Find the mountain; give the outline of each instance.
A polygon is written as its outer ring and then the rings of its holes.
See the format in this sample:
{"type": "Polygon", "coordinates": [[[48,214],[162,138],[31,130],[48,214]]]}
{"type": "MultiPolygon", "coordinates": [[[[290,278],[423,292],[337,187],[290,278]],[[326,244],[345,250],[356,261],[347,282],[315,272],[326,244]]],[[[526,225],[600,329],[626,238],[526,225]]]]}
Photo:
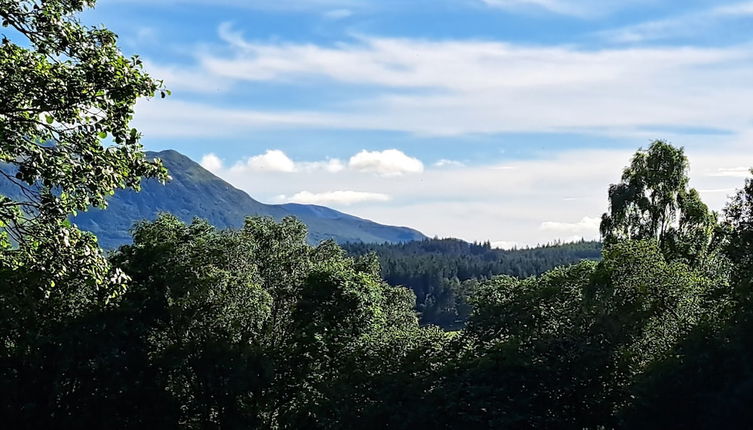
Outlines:
{"type": "Polygon", "coordinates": [[[287,216],[295,216],[309,227],[308,242],[315,243],[331,238],[339,243],[353,242],[374,243],[398,243],[425,239],[424,234],[409,228],[383,225],[321,206],[293,204],[269,205],[256,201],[247,194],[214,175],[189,158],[175,151],[169,150],[156,153],[148,152],[149,158],[160,158],[168,169],[173,180],[164,186],[153,180],[144,181],[141,191],[121,190],[112,197],[106,210],[94,209],[76,216],[73,221],[82,229],[92,232],[98,236],[101,246],[108,249],[130,242],[129,230],[135,222],[144,219],[153,219],[159,212],[169,212],[188,222],[195,217],[206,219],[218,228],[234,228],[242,226],[246,216],[268,216],[279,220],[287,216]]]}
{"type": "Polygon", "coordinates": [[[384,225],[343,213],[323,206],[295,204],[286,204],[273,207],[283,209],[309,226],[309,240],[316,243],[329,238],[333,238],[339,243],[349,243],[353,242],[368,243],[401,243],[426,239],[424,235],[417,231],[409,228],[384,225]]]}

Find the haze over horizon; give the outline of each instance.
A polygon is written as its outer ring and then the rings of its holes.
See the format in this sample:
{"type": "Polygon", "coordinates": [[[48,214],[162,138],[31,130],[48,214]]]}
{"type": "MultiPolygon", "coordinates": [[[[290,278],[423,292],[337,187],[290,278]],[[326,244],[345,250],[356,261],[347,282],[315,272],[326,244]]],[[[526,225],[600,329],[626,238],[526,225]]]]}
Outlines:
{"type": "Polygon", "coordinates": [[[714,210],[721,210],[728,194],[741,185],[753,163],[753,91],[748,84],[753,73],[753,51],[748,29],[753,23],[753,1],[671,1],[515,0],[368,1],[348,0],[251,1],[172,0],[168,1],[104,0],[83,19],[90,24],[102,23],[120,35],[120,44],[126,53],[140,53],[152,75],[164,79],[173,96],[139,104],[135,120],[148,150],[175,149],[201,162],[203,166],[263,203],[318,203],[385,224],[411,226],[430,236],[449,236],[506,246],[598,237],[598,220],[607,203],[607,186],[617,181],[632,152],[659,138],[684,147],[691,162],[691,181],[714,210]]]}

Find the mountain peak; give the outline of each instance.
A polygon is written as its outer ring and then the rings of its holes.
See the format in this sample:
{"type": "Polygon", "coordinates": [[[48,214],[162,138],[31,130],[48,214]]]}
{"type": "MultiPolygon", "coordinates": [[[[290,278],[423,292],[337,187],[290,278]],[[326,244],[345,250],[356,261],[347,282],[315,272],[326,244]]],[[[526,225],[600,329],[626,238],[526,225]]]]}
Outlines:
{"type": "Polygon", "coordinates": [[[146,151],[147,158],[151,159],[158,158],[163,160],[174,161],[183,161],[198,164],[191,159],[187,156],[175,150],[167,149],[168,150],[156,151],[146,151]]]}
{"type": "Polygon", "coordinates": [[[158,152],[147,152],[148,158],[160,158],[173,179],[164,186],[153,180],[144,181],[141,191],[121,190],[110,200],[108,210],[94,209],[76,216],[73,220],[83,229],[93,232],[99,237],[101,245],[106,248],[114,248],[131,241],[129,231],[135,222],[145,219],[152,220],[161,212],[169,212],[187,222],[196,217],[203,218],[219,228],[240,228],[247,216],[267,216],[278,220],[288,216],[295,216],[309,227],[308,242],[317,243],[323,240],[332,239],[340,243],[351,242],[378,243],[397,243],[425,239],[424,234],[410,228],[387,226],[340,212],[323,206],[295,204],[275,205],[266,205],[255,200],[246,193],[216,176],[188,157],[174,150],[165,150],[158,152]]]}

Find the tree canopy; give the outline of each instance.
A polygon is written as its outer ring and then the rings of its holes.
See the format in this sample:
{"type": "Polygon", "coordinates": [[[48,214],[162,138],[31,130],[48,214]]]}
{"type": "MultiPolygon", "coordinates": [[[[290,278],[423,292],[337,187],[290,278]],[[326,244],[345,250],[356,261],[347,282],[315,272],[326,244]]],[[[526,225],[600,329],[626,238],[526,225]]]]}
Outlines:
{"type": "Polygon", "coordinates": [[[641,240],[652,239],[657,240],[665,255],[675,258],[696,258],[707,250],[716,221],[716,217],[701,200],[698,191],[688,187],[689,180],[688,173],[689,164],[682,148],[677,148],[664,141],[659,140],[652,143],[647,150],[639,150],[634,156],[629,166],[623,171],[621,183],[609,186],[609,211],[603,215],[600,229],[605,243],[610,244],[620,240],[641,240]]]}
{"type": "Polygon", "coordinates": [[[87,27],[79,22],[75,14],[95,4],[92,0],[0,0],[0,19],[5,30],[0,46],[0,155],[0,177],[3,193],[0,197],[0,223],[5,239],[0,239],[6,248],[16,244],[17,264],[31,267],[48,277],[51,286],[71,271],[87,273],[94,283],[103,284],[112,280],[107,265],[93,238],[78,231],[67,222],[67,217],[75,212],[106,205],[106,198],[119,188],[138,188],[142,177],[156,177],[163,180],[168,176],[158,161],[147,161],[139,143],[140,133],[129,126],[135,103],[139,98],[152,96],[161,89],[161,83],[144,73],[138,57],[126,58],[118,48],[116,35],[105,28],[87,27]]]}

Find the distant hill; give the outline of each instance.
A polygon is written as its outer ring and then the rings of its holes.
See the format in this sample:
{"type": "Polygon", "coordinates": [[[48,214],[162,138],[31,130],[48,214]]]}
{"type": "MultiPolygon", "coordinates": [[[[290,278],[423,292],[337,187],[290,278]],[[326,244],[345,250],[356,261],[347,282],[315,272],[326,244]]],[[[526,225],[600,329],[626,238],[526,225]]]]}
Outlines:
{"type": "Polygon", "coordinates": [[[392,244],[371,244],[359,243],[343,244],[344,248],[354,257],[374,252],[380,261],[383,278],[391,285],[402,285],[414,291],[417,297],[417,308],[421,314],[421,321],[425,324],[434,324],[453,330],[463,326],[470,310],[467,300],[479,281],[499,275],[508,275],[520,278],[539,275],[555,267],[576,263],[582,260],[600,260],[602,244],[593,240],[562,244],[558,243],[528,248],[509,250],[492,249],[489,243],[470,243],[456,239],[427,239],[408,243],[392,244]]]}
{"type": "Polygon", "coordinates": [[[295,216],[309,227],[308,239],[312,244],[331,238],[337,242],[394,243],[425,239],[424,234],[410,228],[387,226],[320,206],[291,204],[279,205],[269,205],[256,201],[243,191],[236,189],[189,158],[175,151],[169,150],[156,153],[148,152],[149,158],[161,158],[173,179],[165,186],[153,180],[148,180],[143,183],[141,191],[125,190],[119,191],[109,201],[109,207],[105,210],[94,209],[76,216],[73,221],[82,229],[96,233],[103,247],[111,249],[131,241],[129,230],[135,222],[144,219],[153,219],[159,212],[170,212],[186,222],[197,216],[206,219],[218,228],[241,227],[246,216],[268,216],[279,220],[286,216],[295,216]]]}

